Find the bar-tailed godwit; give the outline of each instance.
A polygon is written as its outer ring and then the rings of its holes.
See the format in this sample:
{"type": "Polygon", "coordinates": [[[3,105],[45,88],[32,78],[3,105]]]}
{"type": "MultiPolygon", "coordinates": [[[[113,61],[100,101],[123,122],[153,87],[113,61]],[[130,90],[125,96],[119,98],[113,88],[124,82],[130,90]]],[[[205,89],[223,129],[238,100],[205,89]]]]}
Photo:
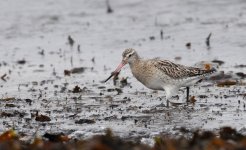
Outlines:
{"type": "Polygon", "coordinates": [[[105,81],[106,82],[113,76],[120,71],[122,67],[128,63],[131,69],[132,73],[134,77],[148,88],[155,90],[165,90],[166,94],[167,102],[168,105],[168,99],[175,95],[177,95],[178,91],[181,87],[186,87],[187,91],[187,103],[189,100],[189,87],[195,84],[206,76],[210,75],[211,73],[215,72],[215,69],[207,70],[199,68],[193,67],[188,67],[183,65],[177,64],[167,60],[162,60],[158,58],[150,59],[142,59],[137,53],[134,49],[130,48],[124,51],[122,55],[123,58],[122,61],[116,69],[105,81]]]}

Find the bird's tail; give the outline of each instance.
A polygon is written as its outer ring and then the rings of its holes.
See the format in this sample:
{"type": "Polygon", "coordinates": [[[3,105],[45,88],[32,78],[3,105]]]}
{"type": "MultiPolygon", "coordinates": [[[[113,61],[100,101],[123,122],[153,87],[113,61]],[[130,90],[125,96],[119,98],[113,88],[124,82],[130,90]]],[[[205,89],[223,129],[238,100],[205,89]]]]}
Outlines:
{"type": "Polygon", "coordinates": [[[197,67],[196,74],[194,74],[192,79],[189,80],[189,84],[187,81],[187,85],[189,86],[194,84],[197,83],[201,82],[203,80],[218,70],[214,69],[216,68],[212,68],[208,70],[204,69],[198,69],[197,67]]]}

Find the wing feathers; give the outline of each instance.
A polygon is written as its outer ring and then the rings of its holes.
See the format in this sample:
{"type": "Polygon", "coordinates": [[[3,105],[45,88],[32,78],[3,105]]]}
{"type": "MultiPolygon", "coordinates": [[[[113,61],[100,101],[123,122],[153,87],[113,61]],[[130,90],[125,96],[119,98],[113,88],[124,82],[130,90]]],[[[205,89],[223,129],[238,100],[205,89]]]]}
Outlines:
{"type": "Polygon", "coordinates": [[[206,75],[215,72],[215,69],[208,70],[204,70],[200,68],[190,67],[188,67],[181,65],[170,62],[172,61],[164,60],[155,60],[154,62],[154,66],[162,71],[167,75],[172,78],[176,79],[180,79],[189,77],[193,77],[197,76],[206,75]]]}

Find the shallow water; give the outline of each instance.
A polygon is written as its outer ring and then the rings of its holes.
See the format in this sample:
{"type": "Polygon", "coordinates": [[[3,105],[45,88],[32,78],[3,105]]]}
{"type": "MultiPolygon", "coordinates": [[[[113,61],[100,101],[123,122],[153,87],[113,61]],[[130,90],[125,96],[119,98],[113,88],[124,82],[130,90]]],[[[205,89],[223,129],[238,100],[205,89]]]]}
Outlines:
{"type": "MultiPolygon", "coordinates": [[[[200,0],[196,1],[189,0],[184,2],[180,0],[166,1],[159,0],[155,1],[138,0],[116,1],[109,1],[114,13],[107,14],[105,1],[77,0],[70,2],[63,0],[58,3],[50,0],[36,1],[21,0],[18,4],[11,1],[0,1],[0,18],[1,22],[0,33],[0,65],[0,76],[6,74],[5,80],[0,80],[1,112],[11,113],[9,117],[1,116],[0,132],[13,127],[19,132],[25,133],[27,138],[35,134],[41,135],[45,132],[63,132],[68,134],[72,137],[86,137],[103,132],[107,128],[111,128],[118,135],[128,138],[143,138],[143,141],[161,133],[169,134],[174,137],[182,133],[178,130],[183,126],[190,130],[203,129],[216,130],[223,126],[231,126],[245,133],[245,99],[246,88],[244,80],[234,74],[240,72],[246,73],[246,67],[234,67],[238,65],[245,65],[246,55],[245,49],[246,9],[246,4],[244,0],[229,1],[225,0],[211,1],[200,0]],[[120,61],[122,51],[129,47],[135,48],[141,56],[147,58],[160,57],[179,63],[187,65],[201,64],[201,61],[210,62],[215,59],[225,61],[223,65],[219,66],[218,71],[223,71],[227,74],[232,74],[231,79],[236,80],[238,84],[228,87],[217,87],[213,79],[191,88],[191,94],[197,101],[190,105],[183,104],[176,105],[169,108],[165,108],[165,93],[152,91],[146,88],[133,77],[128,66],[121,71],[120,78],[126,77],[129,85],[122,88],[118,85],[114,86],[112,79],[105,84],[101,82],[113,71],[120,61]],[[41,114],[49,116],[52,121],[41,123],[35,120],[35,115],[37,111],[41,114]],[[76,73],[69,76],[64,76],[64,70],[70,70],[77,67],[84,67],[81,73],[76,73]],[[95,120],[94,124],[75,124],[80,119],[95,120]],[[205,39],[212,32],[209,49],[205,43],[205,39]],[[69,45],[67,38],[70,34],[75,42],[73,46],[69,45]],[[82,89],[79,93],[73,93],[73,88],[77,85],[82,89]],[[192,43],[190,49],[185,46],[188,42],[192,43]],[[162,29],[163,39],[159,36],[162,29]],[[21,64],[17,62],[21,60],[26,60],[21,64]],[[174,59],[178,56],[182,59],[174,59]],[[15,99],[5,100],[12,97],[15,99]]],[[[178,103],[186,102],[181,90],[179,94],[180,98],[174,101],[178,103]]]]}

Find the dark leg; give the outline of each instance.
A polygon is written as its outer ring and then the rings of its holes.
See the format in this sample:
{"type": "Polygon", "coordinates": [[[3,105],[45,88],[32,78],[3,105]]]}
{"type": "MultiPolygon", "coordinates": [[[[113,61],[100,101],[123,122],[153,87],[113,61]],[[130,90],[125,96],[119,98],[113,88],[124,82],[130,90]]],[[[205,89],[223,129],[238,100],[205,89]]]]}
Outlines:
{"type": "Polygon", "coordinates": [[[187,99],[187,104],[189,101],[189,87],[186,87],[187,97],[186,101],[187,99]]]}
{"type": "Polygon", "coordinates": [[[167,102],[166,105],[168,109],[169,106],[169,100],[167,98],[167,102]]]}

